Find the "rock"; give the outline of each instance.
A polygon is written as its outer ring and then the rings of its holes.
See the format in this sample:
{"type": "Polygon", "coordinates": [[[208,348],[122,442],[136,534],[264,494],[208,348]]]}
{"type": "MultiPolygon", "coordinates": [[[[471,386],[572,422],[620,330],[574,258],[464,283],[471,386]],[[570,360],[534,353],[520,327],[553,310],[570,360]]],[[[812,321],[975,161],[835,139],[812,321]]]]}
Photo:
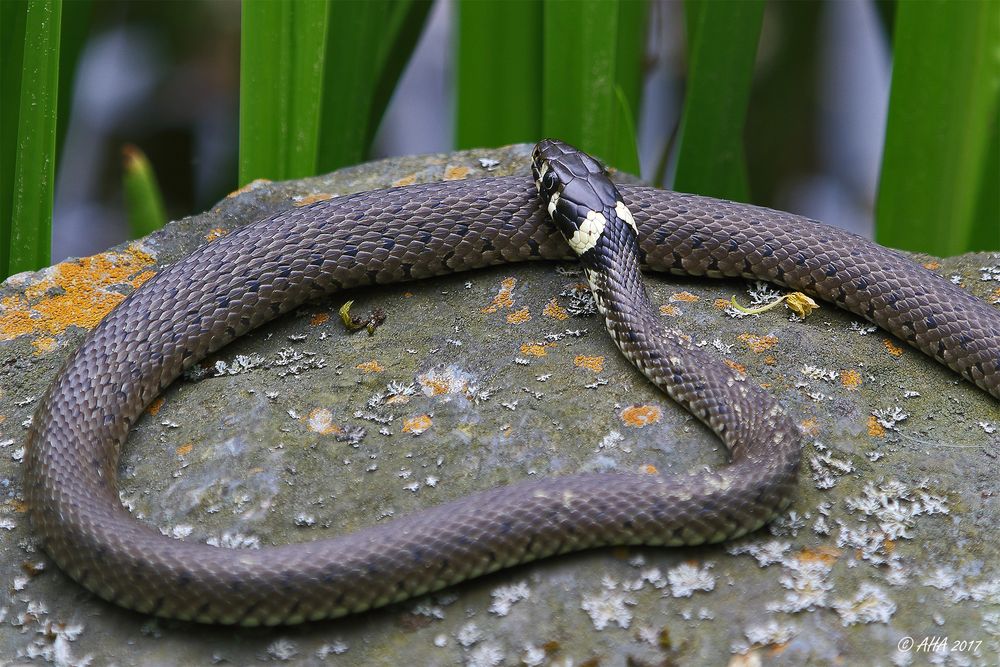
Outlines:
{"type": "MultiPolygon", "coordinates": [[[[1000,415],[995,400],[903,343],[828,304],[801,323],[782,310],[734,320],[719,307],[732,296],[749,303],[745,282],[649,277],[650,290],[666,321],[721,353],[779,396],[806,432],[803,473],[792,511],[774,525],[736,543],[688,549],[622,548],[597,550],[514,568],[432,595],[355,617],[288,628],[244,630],[153,619],[103,603],[60,572],[36,547],[26,518],[21,463],[28,420],[59,366],[102,315],[151,274],[209,239],[302,200],[420,181],[527,172],[528,145],[502,149],[379,161],[304,181],[252,185],[201,215],[178,221],[141,241],[7,280],[0,288],[0,531],[4,593],[0,608],[0,654],[17,663],[35,657],[61,664],[175,665],[274,662],[351,665],[746,664],[923,664],[949,650],[956,664],[984,664],[1000,649],[1000,510],[996,495],[1000,415]]],[[[601,470],[685,470],[724,462],[724,450],[708,431],[660,394],[617,354],[597,317],[573,315],[585,301],[573,292],[582,279],[574,265],[509,266],[434,280],[334,295],[252,333],[208,359],[151,405],[127,441],[121,465],[121,497],[136,516],[179,538],[248,548],[327,537],[482,489],[534,476],[601,470]],[[389,318],[374,334],[345,332],[337,311],[350,298],[355,313],[382,307],[389,318]]],[[[998,302],[998,255],[977,254],[942,260],[918,257],[980,296],[998,302]]]]}

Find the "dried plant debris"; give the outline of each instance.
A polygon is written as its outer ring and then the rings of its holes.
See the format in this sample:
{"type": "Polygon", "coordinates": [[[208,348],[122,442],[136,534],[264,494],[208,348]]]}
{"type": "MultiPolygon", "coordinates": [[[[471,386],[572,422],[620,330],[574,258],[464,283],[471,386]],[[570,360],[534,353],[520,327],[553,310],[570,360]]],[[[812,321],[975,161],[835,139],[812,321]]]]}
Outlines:
{"type": "Polygon", "coordinates": [[[800,292],[793,292],[784,295],[770,284],[763,281],[756,281],[746,289],[750,299],[750,307],[745,307],[738,303],[735,295],[731,297],[723,312],[731,318],[738,319],[761,314],[776,307],[783,302],[794,314],[789,318],[794,321],[801,321],[813,310],[819,307],[814,300],[800,292]]]}
{"type": "Polygon", "coordinates": [[[380,308],[375,308],[367,315],[361,316],[351,313],[351,308],[354,302],[352,300],[345,303],[338,311],[342,321],[348,330],[354,332],[363,329],[367,330],[369,335],[374,335],[377,328],[383,324],[387,317],[386,312],[380,308]]]}

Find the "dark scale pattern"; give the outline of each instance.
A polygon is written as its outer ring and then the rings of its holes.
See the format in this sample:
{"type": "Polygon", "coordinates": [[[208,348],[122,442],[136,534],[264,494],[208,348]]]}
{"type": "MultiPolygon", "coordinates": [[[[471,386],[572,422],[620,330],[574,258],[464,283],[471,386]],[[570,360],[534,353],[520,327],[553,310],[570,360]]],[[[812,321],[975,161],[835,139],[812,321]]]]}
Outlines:
{"type": "MultiPolygon", "coordinates": [[[[132,518],[120,505],[115,478],[119,446],[142,409],[185,368],[253,328],[319,294],[370,283],[385,284],[531,259],[567,259],[571,253],[545,217],[531,179],[513,177],[419,185],[334,199],[279,213],[210,243],[154,277],[107,316],[66,363],[38,408],[28,438],[25,485],[34,526],[54,562],[85,586],[108,600],[146,613],[205,622],[259,624],[293,623],[360,611],[430,591],[513,564],[580,549],[609,544],[694,544],[725,539],[758,528],[786,503],[793,483],[799,448],[786,417],[753,382],[736,379],[725,367],[703,360],[678,332],[655,336],[656,324],[629,309],[636,302],[615,290],[638,282],[635,268],[596,279],[612,334],[640,368],[719,432],[733,452],[734,464],[714,473],[675,477],[608,473],[535,480],[487,491],[331,540],[250,551],[234,551],[171,539],[132,518]],[[625,327],[630,325],[649,349],[633,342],[625,327]]],[[[639,226],[640,255],[647,269],[703,275],[747,276],[770,280],[820,296],[867,317],[1000,397],[1000,318],[996,310],[899,255],[842,231],[781,212],[646,188],[620,188],[639,226]]]]}

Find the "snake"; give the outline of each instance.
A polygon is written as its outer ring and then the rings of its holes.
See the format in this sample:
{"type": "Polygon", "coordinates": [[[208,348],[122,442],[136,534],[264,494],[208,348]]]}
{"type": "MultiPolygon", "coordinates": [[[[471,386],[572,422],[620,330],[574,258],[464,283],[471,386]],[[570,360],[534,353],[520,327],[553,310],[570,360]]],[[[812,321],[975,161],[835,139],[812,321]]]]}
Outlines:
{"type": "Polygon", "coordinates": [[[905,256],[853,234],[800,216],[750,205],[634,185],[614,185],[601,162],[558,140],[545,140],[534,146],[531,177],[511,176],[420,184],[342,196],[282,211],[213,240],[151,278],[104,317],[62,367],[35,411],[26,444],[25,491],[34,533],[57,567],[102,599],[142,613],[205,623],[256,625],[294,624],[361,612],[444,588],[506,567],[573,551],[611,545],[696,545],[722,542],[757,530],[792,505],[803,444],[795,421],[765,389],[662,322],[642,285],[640,270],[699,276],[762,279],[818,297],[870,320],[1000,399],[1000,317],[997,310],[905,256]],[[252,549],[230,549],[165,536],[124,509],[117,488],[118,455],[131,426],[149,403],[187,368],[247,332],[315,297],[361,286],[390,284],[527,260],[565,260],[578,257],[612,339],[642,374],[709,427],[729,449],[729,462],[715,469],[669,474],[616,471],[536,478],[476,493],[330,539],[252,549]]]}

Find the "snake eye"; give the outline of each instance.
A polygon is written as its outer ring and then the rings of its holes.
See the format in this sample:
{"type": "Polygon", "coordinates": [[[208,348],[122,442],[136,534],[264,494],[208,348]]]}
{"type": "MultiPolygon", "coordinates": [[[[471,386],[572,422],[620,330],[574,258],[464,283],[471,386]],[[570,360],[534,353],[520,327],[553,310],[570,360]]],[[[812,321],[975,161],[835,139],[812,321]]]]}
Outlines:
{"type": "Polygon", "coordinates": [[[557,183],[557,177],[553,170],[547,170],[542,178],[542,184],[545,191],[550,193],[555,190],[557,183]]]}

